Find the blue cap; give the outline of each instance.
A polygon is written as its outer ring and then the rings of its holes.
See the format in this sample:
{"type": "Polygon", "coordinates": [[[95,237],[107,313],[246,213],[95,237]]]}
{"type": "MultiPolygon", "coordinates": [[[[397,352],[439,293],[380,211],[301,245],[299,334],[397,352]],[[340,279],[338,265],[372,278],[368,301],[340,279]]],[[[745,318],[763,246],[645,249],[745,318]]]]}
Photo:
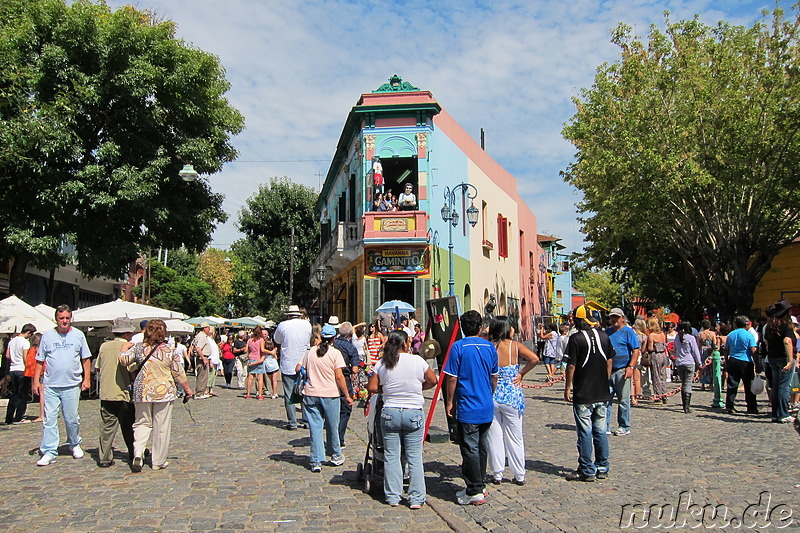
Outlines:
{"type": "Polygon", "coordinates": [[[321,332],[321,336],[324,337],[335,337],[336,335],[336,330],[333,326],[329,324],[325,324],[322,329],[321,332]]]}

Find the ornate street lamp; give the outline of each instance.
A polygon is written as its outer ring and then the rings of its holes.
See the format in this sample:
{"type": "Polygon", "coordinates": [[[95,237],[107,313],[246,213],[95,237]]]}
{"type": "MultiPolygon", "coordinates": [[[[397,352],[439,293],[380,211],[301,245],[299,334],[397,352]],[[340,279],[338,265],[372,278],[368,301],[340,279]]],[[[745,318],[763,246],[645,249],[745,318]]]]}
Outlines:
{"type": "Polygon", "coordinates": [[[451,189],[446,187],[444,193],[445,204],[441,210],[442,219],[448,223],[449,237],[449,271],[450,277],[448,283],[450,296],[454,296],[454,288],[455,282],[454,278],[453,237],[452,231],[453,227],[457,227],[459,220],[459,214],[455,207],[455,202],[458,191],[466,198],[470,200],[470,206],[466,211],[467,220],[473,229],[477,223],[479,214],[479,210],[475,208],[473,200],[477,197],[478,191],[476,187],[468,183],[460,183],[451,189]]]}

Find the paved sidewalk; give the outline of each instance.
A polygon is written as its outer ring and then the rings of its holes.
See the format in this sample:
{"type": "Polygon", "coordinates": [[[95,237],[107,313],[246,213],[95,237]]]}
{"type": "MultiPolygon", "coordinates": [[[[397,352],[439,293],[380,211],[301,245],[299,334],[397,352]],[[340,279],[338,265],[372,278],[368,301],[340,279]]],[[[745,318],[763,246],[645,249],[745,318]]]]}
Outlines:
{"type": "MultiPolygon", "coordinates": [[[[691,504],[726,506],[729,519],[745,516],[743,527],[763,516],[744,513],[751,503],[773,509],[771,531],[789,509],[791,525],[783,530],[800,530],[800,471],[797,467],[800,438],[792,425],[770,424],[765,395],[760,396],[761,415],[730,414],[709,408],[712,393],[694,391],[694,413],[682,414],[677,396],[667,405],[639,405],[632,412],[632,434],[611,438],[611,471],[608,479],[590,484],[565,480],[578,463],[571,407],[562,400],[563,382],[550,388],[526,389],[525,427],[528,475],[526,485],[489,485],[488,503],[478,507],[457,506],[454,494],[462,488],[458,447],[449,443],[426,444],[424,452],[429,504],[416,512],[404,507],[392,508],[362,492],[355,470],[365,453],[366,420],[357,409],[351,419],[343,467],[324,466],[321,474],[311,473],[307,465],[308,431],[283,431],[284,413],[282,400],[243,400],[239,391],[219,389],[220,398],[190,402],[192,418],[179,402],[175,404],[169,469],[132,474],[119,451],[114,466],[105,470],[96,467],[99,405],[95,399],[80,402],[85,459],[75,461],[64,447],[57,463],[47,467],[35,467],[42,426],[30,424],[0,428],[0,531],[138,532],[197,531],[411,531],[430,533],[457,531],[579,531],[583,533],[619,530],[631,520],[631,510],[640,509],[630,526],[641,526],[641,507],[624,510],[623,505],[677,506],[691,496],[691,504]]],[[[677,515],[678,523],[688,518],[686,529],[696,522],[687,511],[677,515]]],[[[440,402],[433,424],[445,428],[440,402]]],[[[525,383],[542,383],[544,374],[535,371],[525,383]]],[[[649,528],[659,524],[651,518],[649,528]]]]}

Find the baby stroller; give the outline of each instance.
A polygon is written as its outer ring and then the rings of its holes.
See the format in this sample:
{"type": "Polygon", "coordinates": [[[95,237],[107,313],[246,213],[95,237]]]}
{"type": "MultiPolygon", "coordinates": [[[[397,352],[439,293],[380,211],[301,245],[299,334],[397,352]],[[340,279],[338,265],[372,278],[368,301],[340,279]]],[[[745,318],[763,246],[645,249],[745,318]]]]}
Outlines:
{"type": "Polygon", "coordinates": [[[384,460],[383,449],[383,438],[380,421],[380,416],[383,405],[382,395],[374,394],[367,401],[367,423],[368,439],[364,462],[357,465],[357,479],[364,482],[363,491],[368,494],[376,494],[383,489],[384,460]]]}

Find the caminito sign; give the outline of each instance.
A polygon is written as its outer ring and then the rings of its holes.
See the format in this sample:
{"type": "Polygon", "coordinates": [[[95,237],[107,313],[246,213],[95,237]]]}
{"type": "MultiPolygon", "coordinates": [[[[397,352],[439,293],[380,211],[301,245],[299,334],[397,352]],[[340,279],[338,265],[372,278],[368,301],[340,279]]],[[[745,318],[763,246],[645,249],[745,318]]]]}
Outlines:
{"type": "Polygon", "coordinates": [[[367,275],[396,274],[427,274],[429,271],[429,256],[427,248],[414,248],[392,247],[390,248],[382,248],[368,249],[365,254],[366,262],[365,269],[367,275]]]}

